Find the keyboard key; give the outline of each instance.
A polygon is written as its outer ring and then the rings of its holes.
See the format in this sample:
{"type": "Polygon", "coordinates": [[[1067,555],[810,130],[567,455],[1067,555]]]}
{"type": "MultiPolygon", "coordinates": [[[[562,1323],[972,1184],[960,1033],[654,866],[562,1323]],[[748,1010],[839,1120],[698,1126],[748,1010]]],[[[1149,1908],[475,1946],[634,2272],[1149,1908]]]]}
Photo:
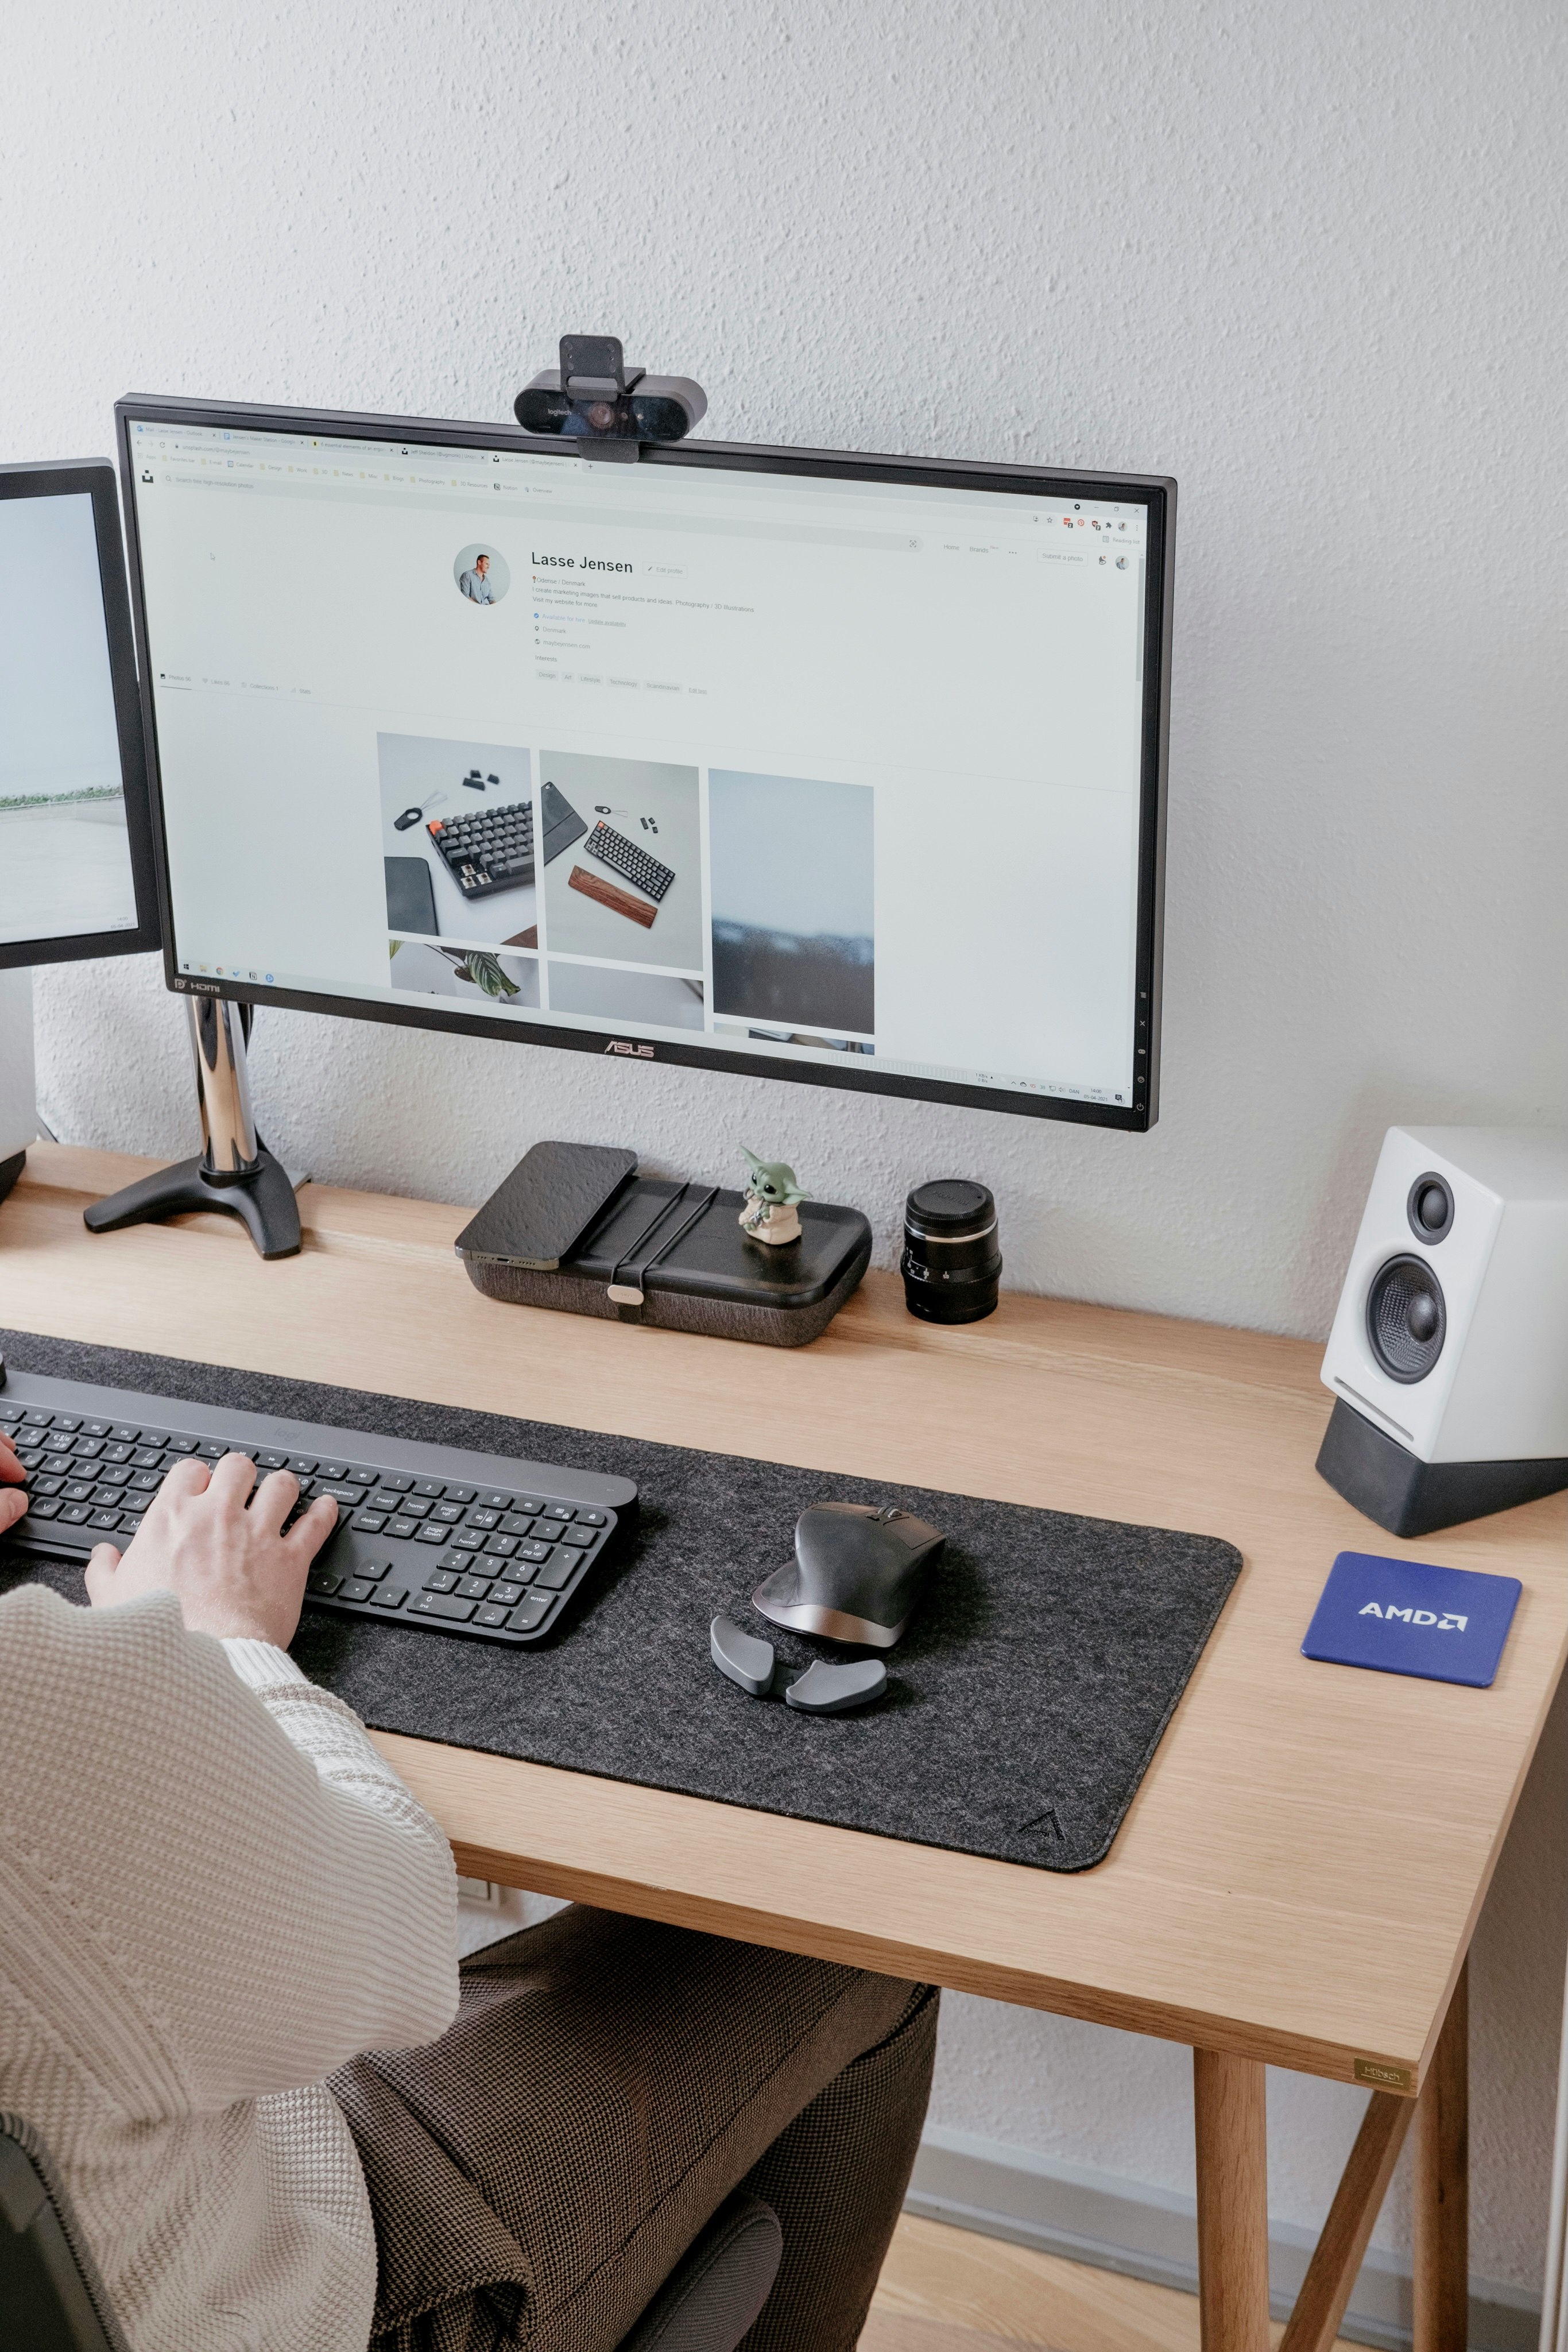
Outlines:
{"type": "Polygon", "coordinates": [[[325,1570],[313,1570],[307,1580],[307,1591],[329,1597],[337,1593],[344,1579],[325,1570]]]}
{"type": "Polygon", "coordinates": [[[444,1546],[449,1539],[450,1529],[435,1522],[418,1526],[415,1539],[421,1543],[444,1546]]]}
{"type": "Polygon", "coordinates": [[[63,1490],[63,1499],[69,1503],[84,1503],[90,1499],[92,1488],[89,1483],[74,1481],[66,1485],[63,1490]]]}
{"type": "Polygon", "coordinates": [[[120,1528],[123,1535],[129,1538],[134,1536],[139,1530],[142,1523],[143,1513],[140,1511],[127,1511],[120,1514],[120,1528]]]}
{"type": "Polygon", "coordinates": [[[54,1417],[54,1426],[68,1433],[79,1431],[82,1425],[82,1417],[67,1413],[56,1413],[54,1417]]]}
{"type": "Polygon", "coordinates": [[[371,1469],[350,1465],[343,1474],[349,1483],[363,1487],[372,1486],[377,1482],[378,1474],[371,1469]]]}
{"type": "Polygon", "coordinates": [[[398,1492],[382,1485],[371,1493],[368,1499],[369,1508],[385,1514],[394,1514],[400,1509],[401,1500],[398,1492]]]}
{"type": "Polygon", "coordinates": [[[170,1440],[168,1433],[156,1430],[142,1429],[139,1433],[141,1444],[146,1447],[162,1449],[169,1445],[170,1440]]]}
{"type": "Polygon", "coordinates": [[[391,1611],[401,1607],[407,1596],[406,1587],[381,1585],[371,1595],[371,1605],[391,1611]]]}
{"type": "Polygon", "coordinates": [[[319,1464],[318,1475],[322,1478],[330,1481],[343,1481],[347,1476],[347,1465],[342,1464],[325,1462],[319,1464]]]}
{"type": "Polygon", "coordinates": [[[482,1549],[486,1539],[483,1530],[465,1528],[454,1538],[455,1545],[461,1550],[471,1551],[482,1549]]]}
{"type": "Polygon", "coordinates": [[[0,1424],[16,1424],[24,1419],[24,1409],[10,1400],[0,1400],[0,1424]]]}
{"type": "Polygon", "coordinates": [[[61,1524],[80,1525],[86,1524],[92,1516],[89,1507],[85,1502],[74,1501],[62,1509],[59,1515],[61,1524]]]}
{"type": "Polygon", "coordinates": [[[350,1601],[361,1602],[370,1599],[375,1589],[372,1583],[358,1577],[347,1579],[340,1588],[339,1597],[350,1601]]]}
{"type": "Polygon", "coordinates": [[[455,1589],[462,1597],[476,1600],[485,1600],[491,1594],[491,1580],[476,1576],[465,1576],[459,1580],[455,1589]]]}
{"type": "Polygon", "coordinates": [[[44,1436],[42,1451],[50,1452],[70,1453],[73,1442],[70,1433],[63,1431],[52,1430],[44,1436]]]}
{"type": "Polygon", "coordinates": [[[26,1424],[39,1428],[47,1428],[53,1425],[55,1416],[49,1410],[39,1407],[27,1407],[24,1412],[23,1419],[26,1424]]]}
{"type": "Polygon", "coordinates": [[[494,1491],[483,1492],[479,1498],[482,1505],[486,1507],[497,1512],[503,1512],[515,1508],[515,1498],[508,1493],[494,1491]]]}
{"type": "Polygon", "coordinates": [[[390,1538],[400,1539],[411,1539],[416,1534],[419,1523],[412,1518],[400,1516],[388,1518],[383,1533],[390,1538]]]}
{"type": "Polygon", "coordinates": [[[384,1578],[390,1571],[392,1565],[391,1560],[368,1560],[356,1562],[354,1573],[362,1580],[374,1582],[384,1578]]]}
{"type": "Polygon", "coordinates": [[[549,1559],[552,1549],[550,1545],[535,1540],[519,1545],[517,1555],[517,1561],[537,1564],[541,1564],[549,1559]]]}
{"type": "Polygon", "coordinates": [[[469,1512],[468,1526],[487,1530],[497,1528],[501,1513],[487,1504],[469,1512]]]}
{"type": "Polygon", "coordinates": [[[425,1592],[413,1602],[411,1612],[463,1623],[472,1620],[476,1603],[451,1594],[425,1592]]]}
{"type": "Polygon", "coordinates": [[[120,1493],[118,1487],[110,1484],[102,1484],[94,1486],[91,1499],[100,1508],[118,1508],[120,1504],[120,1493]]]}
{"type": "Polygon", "coordinates": [[[27,1516],[35,1519],[51,1519],[61,1512],[62,1505],[57,1498],[34,1496],[30,1501],[27,1516]]]}
{"type": "Polygon", "coordinates": [[[319,1465],[317,1458],[301,1454],[288,1456],[287,1466],[298,1475],[302,1477],[312,1475],[317,1472],[319,1465]]]}
{"type": "Polygon", "coordinates": [[[312,1480],[312,1498],[326,1496],[351,1508],[358,1506],[361,1498],[361,1490],[356,1486],[340,1480],[329,1480],[323,1477],[312,1480]]]}
{"type": "Polygon", "coordinates": [[[117,1442],[133,1444],[140,1441],[140,1431],[138,1426],[133,1424],[116,1424],[111,1431],[111,1438],[117,1442]]]}
{"type": "Polygon", "coordinates": [[[267,1470],[286,1468],[288,1465],[287,1454],[273,1449],[258,1452],[256,1457],[258,1468],[267,1470]]]}
{"type": "Polygon", "coordinates": [[[164,1450],[183,1456],[193,1455],[196,1452],[197,1441],[193,1438],[172,1434],[167,1441],[164,1450]]]}
{"type": "Polygon", "coordinates": [[[423,1589],[444,1593],[453,1591],[456,1587],[458,1580],[455,1574],[444,1569],[434,1569],[423,1580],[423,1589]]]}
{"type": "Polygon", "coordinates": [[[101,1508],[92,1512],[88,1517],[87,1522],[92,1528],[106,1533],[115,1532],[119,1530],[120,1515],[118,1510],[101,1508]]]}
{"type": "Polygon", "coordinates": [[[107,1421],[99,1420],[88,1420],[82,1424],[86,1433],[89,1438],[96,1440],[107,1439],[110,1434],[112,1424],[107,1421]]]}
{"type": "Polygon", "coordinates": [[[492,1600],[505,1610],[514,1605],[522,1598],[523,1585],[515,1580],[495,1582],[491,1595],[492,1600]]]}
{"type": "Polygon", "coordinates": [[[508,1559],[517,1550],[517,1541],[516,1538],[498,1533],[488,1537],[484,1548],[486,1554],[508,1559]]]}
{"type": "Polygon", "coordinates": [[[78,1439],[72,1451],[76,1458],[95,1458],[102,1453],[102,1441],[95,1436],[90,1435],[78,1439]]]}
{"type": "Polygon", "coordinates": [[[460,1523],[464,1517],[464,1507],[460,1504],[448,1501],[436,1505],[432,1515],[433,1519],[449,1527],[460,1523]]]}
{"type": "Polygon", "coordinates": [[[431,1509],[431,1502],[426,1498],[414,1496],[402,1498],[402,1515],[420,1521],[427,1517],[431,1509]]]}
{"type": "Polygon", "coordinates": [[[131,1483],[133,1489],[155,1492],[162,1481],[163,1473],[157,1469],[145,1469],[136,1473],[131,1483]]]}
{"type": "Polygon", "coordinates": [[[415,1495],[425,1498],[435,1499],[443,1497],[445,1492],[444,1482],[434,1479],[426,1478],[415,1481],[413,1491],[415,1495]]]}
{"type": "Polygon", "coordinates": [[[116,1463],[108,1466],[100,1466],[99,1482],[110,1486],[118,1486],[129,1483],[133,1475],[128,1465],[116,1463]]]}
{"type": "Polygon", "coordinates": [[[143,1471],[160,1466],[162,1459],[161,1453],[155,1449],[143,1447],[131,1454],[131,1458],[133,1468],[143,1471]]]}
{"type": "Polygon", "coordinates": [[[569,1554],[564,1558],[554,1559],[536,1572],[535,1586],[553,1592],[561,1590],[570,1580],[577,1565],[577,1555],[569,1554]]]}
{"type": "Polygon", "coordinates": [[[504,1516],[501,1521],[501,1531],[509,1536],[519,1537],[530,1534],[532,1529],[532,1518],[522,1514],[513,1513],[504,1516]]]}
{"type": "Polygon", "coordinates": [[[510,1612],[507,1621],[509,1630],[526,1632],[534,1630],[548,1613],[550,1604],[547,1595],[531,1591],[510,1612]]]}
{"type": "Polygon", "coordinates": [[[607,1515],[600,1511],[579,1508],[576,1515],[578,1523],[596,1528],[604,1528],[608,1523],[607,1515]]]}
{"type": "Polygon", "coordinates": [[[33,1497],[59,1496],[66,1483],[62,1478],[56,1476],[35,1477],[29,1483],[29,1491],[33,1497]]]}
{"type": "Polygon", "coordinates": [[[522,1496],[517,1499],[515,1507],[517,1513],[536,1517],[546,1509],[547,1505],[545,1497],[522,1496]]]}
{"type": "Polygon", "coordinates": [[[576,1516],[572,1507],[559,1503],[552,1503],[546,1506],[542,1516],[554,1520],[570,1521],[576,1516]]]}
{"type": "Polygon", "coordinates": [[[476,1613],[475,1623],[490,1628],[500,1628],[507,1623],[507,1612],[504,1606],[488,1604],[479,1608],[476,1613]]]}
{"type": "Polygon", "coordinates": [[[375,1533],[381,1533],[386,1526],[386,1516],[373,1510],[363,1510],[356,1513],[350,1523],[355,1531],[375,1533]]]}
{"type": "Polygon", "coordinates": [[[382,1471],[378,1474],[377,1484],[385,1489],[401,1494],[406,1494],[412,1490],[413,1483],[412,1476],[405,1474],[382,1471]]]}
{"type": "Polygon", "coordinates": [[[136,1450],[132,1444],[123,1442],[117,1442],[106,1444],[101,1459],[120,1465],[128,1463],[136,1450]]]}
{"type": "Polygon", "coordinates": [[[585,1549],[591,1546],[596,1539],[595,1530],[574,1525],[561,1529],[562,1541],[572,1546],[585,1549]]]}
{"type": "Polygon", "coordinates": [[[225,1458],[233,1448],[225,1443],[214,1440],[198,1442],[195,1450],[198,1458],[214,1463],[225,1458]]]}
{"type": "Polygon", "coordinates": [[[449,1484],[445,1487],[446,1499],[450,1502],[465,1506],[476,1500],[476,1490],[469,1486],[449,1484]]]}

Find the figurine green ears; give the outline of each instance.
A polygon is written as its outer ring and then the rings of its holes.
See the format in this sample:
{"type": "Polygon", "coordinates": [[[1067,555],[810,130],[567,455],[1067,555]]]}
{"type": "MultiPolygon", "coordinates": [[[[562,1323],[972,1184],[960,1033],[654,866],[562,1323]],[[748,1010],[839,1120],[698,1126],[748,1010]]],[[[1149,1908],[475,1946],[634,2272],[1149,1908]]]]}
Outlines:
{"type": "Polygon", "coordinates": [[[800,1238],[800,1225],[797,1204],[810,1196],[798,1184],[793,1169],[783,1162],[765,1162],[746,1146],[740,1147],[748,1164],[746,1201],[739,1220],[742,1231],[754,1240],[777,1245],[800,1238]]]}

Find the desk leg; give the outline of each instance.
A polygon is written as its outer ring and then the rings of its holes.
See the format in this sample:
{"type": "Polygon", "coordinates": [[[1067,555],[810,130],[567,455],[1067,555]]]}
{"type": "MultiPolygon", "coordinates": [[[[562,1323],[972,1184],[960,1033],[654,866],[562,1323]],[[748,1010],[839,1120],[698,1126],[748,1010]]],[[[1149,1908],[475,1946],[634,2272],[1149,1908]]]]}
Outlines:
{"type": "Polygon", "coordinates": [[[1262,2063],[1195,2048],[1194,2071],[1200,2312],[1202,2352],[1270,2352],[1270,2328],[1265,2077],[1262,2063]]]}
{"type": "Polygon", "coordinates": [[[1413,2352],[1465,2352],[1468,2335],[1468,1959],[1459,1974],[1415,2116],[1413,2352]]]}

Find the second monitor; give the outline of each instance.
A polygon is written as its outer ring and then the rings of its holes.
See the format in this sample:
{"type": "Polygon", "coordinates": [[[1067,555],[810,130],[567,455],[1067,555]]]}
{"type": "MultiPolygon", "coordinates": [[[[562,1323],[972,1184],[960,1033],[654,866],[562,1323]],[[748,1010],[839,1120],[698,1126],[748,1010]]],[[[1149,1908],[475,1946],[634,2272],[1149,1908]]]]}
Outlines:
{"type": "Polygon", "coordinates": [[[165,955],[173,987],[1141,1129],[1157,1111],[1163,810],[1175,485],[1166,480],[687,442],[612,469],[585,463],[569,445],[482,426],[127,400],[120,408],[137,607],[170,917],[165,955]]]}

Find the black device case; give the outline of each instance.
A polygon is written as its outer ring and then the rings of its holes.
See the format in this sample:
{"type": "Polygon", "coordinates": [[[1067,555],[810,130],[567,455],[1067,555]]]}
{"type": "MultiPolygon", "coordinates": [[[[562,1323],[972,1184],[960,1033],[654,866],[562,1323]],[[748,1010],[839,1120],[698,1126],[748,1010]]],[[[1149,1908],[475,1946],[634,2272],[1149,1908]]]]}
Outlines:
{"type": "Polygon", "coordinates": [[[634,1154],[605,1148],[544,1143],[535,1147],[459,1235],[455,1246],[472,1281],[485,1296],[503,1301],[785,1347],[805,1344],[820,1335],[862,1277],[871,1255],[872,1228],[857,1210],[813,1202],[800,1203],[800,1238],[779,1246],[752,1241],[740,1230],[741,1191],[636,1176],[634,1154]]]}

